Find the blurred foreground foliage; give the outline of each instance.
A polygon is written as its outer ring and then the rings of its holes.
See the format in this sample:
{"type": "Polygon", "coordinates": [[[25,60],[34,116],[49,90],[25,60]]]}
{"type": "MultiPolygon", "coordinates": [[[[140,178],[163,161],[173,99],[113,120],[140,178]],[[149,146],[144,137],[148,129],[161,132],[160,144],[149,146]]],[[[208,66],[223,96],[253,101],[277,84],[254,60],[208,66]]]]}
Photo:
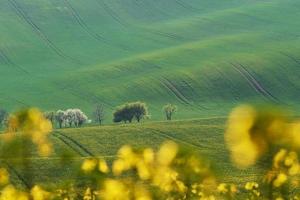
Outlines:
{"type": "MultiPolygon", "coordinates": [[[[300,168],[299,159],[300,139],[299,135],[300,127],[300,122],[290,117],[282,110],[263,107],[255,107],[248,105],[243,105],[233,110],[229,117],[225,139],[233,164],[239,168],[247,168],[258,164],[264,172],[264,176],[254,182],[241,179],[241,183],[218,182],[214,166],[208,159],[186,147],[182,147],[171,141],[165,141],[157,151],[151,148],[135,149],[128,145],[123,146],[118,152],[117,156],[112,163],[108,163],[104,158],[98,157],[86,158],[79,169],[74,166],[74,178],[67,184],[48,187],[35,184],[31,179],[30,160],[32,156],[49,157],[53,151],[53,147],[48,137],[52,130],[51,124],[38,109],[27,109],[10,116],[8,122],[8,128],[2,138],[0,149],[1,162],[0,175],[0,200],[73,200],[77,199],[90,200],[102,199],[107,200],[141,200],[164,199],[170,200],[193,199],[205,200],[224,199],[247,199],[251,200],[260,199],[299,199],[298,193],[300,168]],[[10,182],[9,167],[16,166],[21,167],[23,176],[26,181],[26,188],[20,188],[10,182]],[[36,148],[37,156],[32,152],[32,145],[36,148]]],[[[62,151],[61,158],[63,164],[72,156],[62,151]]]]}

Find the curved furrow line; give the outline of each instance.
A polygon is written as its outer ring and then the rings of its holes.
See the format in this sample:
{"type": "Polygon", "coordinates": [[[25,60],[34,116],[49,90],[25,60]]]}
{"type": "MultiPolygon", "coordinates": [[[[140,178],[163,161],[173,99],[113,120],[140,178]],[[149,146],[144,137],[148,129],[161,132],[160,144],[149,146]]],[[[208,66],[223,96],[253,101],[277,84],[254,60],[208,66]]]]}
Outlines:
{"type": "Polygon", "coordinates": [[[258,82],[252,75],[241,66],[236,65],[232,63],[231,64],[237,72],[241,74],[244,78],[256,92],[260,94],[268,100],[275,101],[273,102],[278,102],[278,99],[273,96],[270,92],[267,92],[267,90],[263,88],[263,86],[259,83],[258,82]]]}
{"type": "Polygon", "coordinates": [[[200,10],[196,8],[195,8],[190,5],[188,5],[188,4],[183,2],[180,0],[175,0],[175,3],[186,9],[190,11],[196,12],[200,10]]]}
{"type": "Polygon", "coordinates": [[[76,148],[69,143],[68,141],[63,138],[59,136],[54,133],[53,133],[50,135],[56,138],[62,142],[71,149],[82,157],[85,157],[85,154],[84,154],[76,148]]]}
{"type": "Polygon", "coordinates": [[[5,63],[6,64],[10,66],[12,66],[16,68],[20,71],[26,74],[29,74],[29,72],[22,67],[13,62],[6,54],[1,48],[0,50],[0,59],[2,59],[5,63]]]}
{"type": "Polygon", "coordinates": [[[103,37],[98,34],[92,32],[89,28],[85,22],[81,17],[79,14],[73,7],[68,0],[66,0],[64,1],[66,5],[71,12],[72,15],[78,24],[92,37],[97,40],[104,42],[106,42],[106,41],[103,37]]]}
{"type": "MultiPolygon", "coordinates": [[[[105,1],[106,0],[96,0],[100,6],[102,6],[109,15],[116,21],[124,27],[127,28],[129,28],[130,24],[127,23],[123,20],[109,7],[105,1]]],[[[175,40],[180,40],[180,41],[184,40],[184,38],[175,34],[163,32],[161,31],[150,29],[144,27],[140,27],[136,26],[135,27],[140,29],[145,30],[150,33],[156,35],[163,37],[168,38],[175,40]]]]}
{"type": "Polygon", "coordinates": [[[60,136],[58,136],[61,140],[64,139],[65,141],[68,140],[70,145],[71,142],[74,146],[75,148],[75,146],[82,151],[88,156],[94,157],[93,156],[95,155],[92,153],[81,144],[72,138],[61,133],[57,131],[55,133],[60,136]]]}
{"type": "Polygon", "coordinates": [[[77,11],[75,9],[68,0],[64,0],[65,4],[71,12],[72,15],[76,21],[87,34],[96,40],[105,43],[106,45],[113,46],[114,46],[125,51],[129,51],[130,49],[128,47],[121,45],[116,45],[112,44],[109,40],[105,39],[105,38],[97,33],[94,33],[88,26],[77,11]]]}
{"type": "Polygon", "coordinates": [[[36,35],[42,40],[43,40],[48,47],[53,50],[56,54],[62,58],[71,60],[72,61],[78,64],[82,64],[79,61],[67,55],[54,44],[48,37],[40,28],[37,24],[36,24],[29,18],[25,12],[18,4],[15,0],[8,0],[10,4],[13,8],[18,16],[28,24],[36,35]]]}
{"type": "Polygon", "coordinates": [[[145,30],[150,33],[163,37],[168,38],[173,40],[182,41],[184,40],[184,38],[175,34],[171,33],[168,33],[160,31],[147,28],[142,28],[145,30]]]}
{"type": "MultiPolygon", "coordinates": [[[[194,88],[191,84],[191,83],[185,80],[181,80],[184,85],[192,92],[194,96],[198,97],[198,96],[194,88]]],[[[207,110],[208,108],[204,106],[197,104],[196,103],[196,107],[199,107],[197,108],[207,110]]]]}
{"type": "Polygon", "coordinates": [[[162,86],[164,86],[169,90],[183,103],[189,105],[191,105],[190,101],[172,84],[167,78],[163,78],[163,81],[160,82],[164,85],[162,86]]]}
{"type": "Polygon", "coordinates": [[[9,171],[10,171],[17,176],[15,177],[18,178],[24,186],[28,189],[30,189],[30,186],[27,182],[17,170],[11,165],[6,161],[4,161],[5,165],[7,166],[9,171]]]}
{"type": "Polygon", "coordinates": [[[121,19],[118,15],[118,14],[113,11],[114,10],[110,8],[105,1],[106,0],[96,0],[96,1],[100,6],[104,8],[104,9],[112,19],[113,19],[118,23],[124,27],[127,28],[128,26],[128,24],[121,19]]]}
{"type": "Polygon", "coordinates": [[[240,65],[252,80],[254,84],[258,86],[257,87],[270,97],[272,99],[274,100],[272,101],[278,102],[280,101],[273,95],[273,94],[263,87],[261,83],[259,83],[257,79],[242,65],[240,65]]]}
{"type": "Polygon", "coordinates": [[[187,146],[190,146],[198,149],[200,148],[204,148],[204,146],[199,145],[191,143],[181,139],[179,139],[175,137],[171,136],[165,132],[155,129],[148,129],[150,130],[155,133],[156,133],[161,136],[169,140],[171,140],[175,142],[178,142],[187,146]]]}

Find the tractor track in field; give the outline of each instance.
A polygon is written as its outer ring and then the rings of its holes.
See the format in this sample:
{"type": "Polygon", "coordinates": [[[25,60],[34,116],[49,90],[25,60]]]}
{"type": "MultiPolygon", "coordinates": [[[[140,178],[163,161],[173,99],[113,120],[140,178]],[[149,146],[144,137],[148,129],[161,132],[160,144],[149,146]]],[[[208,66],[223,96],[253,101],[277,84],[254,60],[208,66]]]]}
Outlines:
{"type": "Polygon", "coordinates": [[[171,81],[166,78],[163,78],[162,82],[161,80],[162,85],[174,94],[177,98],[179,100],[183,103],[189,105],[191,105],[191,103],[185,95],[174,85],[171,81]]]}
{"type": "Polygon", "coordinates": [[[27,182],[17,170],[11,165],[6,161],[4,161],[4,162],[8,169],[8,171],[12,172],[14,175],[15,173],[16,179],[17,177],[19,181],[20,180],[23,185],[28,189],[30,189],[30,186],[27,182]]]}
{"type": "Polygon", "coordinates": [[[150,130],[155,133],[167,139],[171,140],[175,142],[178,142],[185,145],[193,147],[198,149],[203,148],[205,147],[203,146],[194,144],[181,139],[177,138],[173,136],[171,136],[165,132],[155,129],[147,129],[150,130]]]}
{"type": "Polygon", "coordinates": [[[76,21],[80,26],[88,35],[96,40],[104,43],[109,46],[114,46],[125,51],[129,51],[130,50],[128,47],[121,45],[115,45],[113,44],[108,40],[102,36],[97,33],[94,33],[89,27],[78,12],[77,11],[71,4],[69,1],[70,0],[64,0],[65,4],[67,7],[71,12],[71,14],[76,21]]]}
{"type": "Polygon", "coordinates": [[[249,84],[255,91],[263,96],[268,100],[270,100],[277,103],[279,102],[279,100],[260,84],[256,78],[242,65],[241,64],[237,65],[230,63],[238,73],[240,73],[242,76],[249,84]]]}
{"type": "Polygon", "coordinates": [[[145,30],[153,34],[157,35],[167,38],[174,40],[181,41],[185,40],[184,39],[184,38],[175,34],[169,33],[164,32],[156,30],[146,28],[142,28],[145,30]]]}
{"type": "MultiPolygon", "coordinates": [[[[106,0],[96,0],[100,6],[102,6],[107,13],[117,22],[125,28],[127,28],[131,25],[123,21],[110,7],[109,7],[105,1],[106,0]]],[[[175,40],[180,40],[180,41],[184,40],[184,38],[177,35],[176,34],[168,33],[156,30],[150,29],[143,27],[135,27],[139,29],[145,30],[150,33],[153,34],[158,35],[162,37],[169,38],[175,40]]]]}
{"type": "Polygon", "coordinates": [[[199,11],[199,10],[195,8],[190,5],[188,5],[188,4],[183,2],[180,0],[175,0],[175,3],[184,8],[187,10],[195,12],[199,11]]]}
{"type": "Polygon", "coordinates": [[[96,1],[100,6],[104,8],[104,9],[112,19],[113,19],[118,23],[124,27],[126,28],[129,26],[124,22],[123,22],[119,16],[113,11],[114,10],[110,8],[105,1],[106,0],[96,0],[96,1]]]}
{"type": "Polygon", "coordinates": [[[57,131],[56,131],[51,134],[51,135],[56,138],[63,142],[65,144],[80,155],[81,156],[85,157],[87,156],[94,157],[94,154],[92,153],[81,144],[72,138],[61,133],[57,131]]]}
{"type": "Polygon", "coordinates": [[[13,67],[18,69],[20,71],[26,74],[29,74],[29,72],[22,67],[13,62],[1,48],[0,50],[0,60],[3,60],[5,64],[6,64],[13,67]]]}
{"type": "Polygon", "coordinates": [[[77,60],[67,55],[54,44],[48,37],[40,28],[26,13],[19,5],[15,0],[8,0],[8,1],[13,8],[16,14],[29,25],[35,34],[51,49],[59,56],[64,59],[67,59],[72,61],[73,62],[80,64],[81,63],[77,60]]]}

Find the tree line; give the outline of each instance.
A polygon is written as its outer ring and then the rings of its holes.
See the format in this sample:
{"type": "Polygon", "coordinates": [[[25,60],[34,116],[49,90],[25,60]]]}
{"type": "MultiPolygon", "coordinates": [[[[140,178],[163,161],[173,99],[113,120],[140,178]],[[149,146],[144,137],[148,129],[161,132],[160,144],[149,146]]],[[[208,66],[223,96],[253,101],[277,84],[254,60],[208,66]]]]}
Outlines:
{"type": "MultiPolygon", "coordinates": [[[[68,109],[65,110],[49,111],[44,112],[44,117],[51,121],[53,125],[60,128],[73,127],[80,127],[87,123],[96,123],[102,125],[105,118],[105,113],[103,104],[97,104],[94,109],[92,118],[93,120],[89,119],[87,115],[83,111],[78,108],[68,109]]],[[[139,102],[126,103],[117,107],[112,113],[113,117],[113,123],[132,123],[134,120],[141,123],[141,120],[148,119],[150,118],[148,107],[146,103],[138,101],[139,102]]],[[[167,104],[161,108],[167,120],[172,120],[173,116],[177,111],[177,106],[172,104],[167,104]]],[[[0,126],[6,126],[10,117],[9,113],[3,109],[0,109],[0,126]]]]}

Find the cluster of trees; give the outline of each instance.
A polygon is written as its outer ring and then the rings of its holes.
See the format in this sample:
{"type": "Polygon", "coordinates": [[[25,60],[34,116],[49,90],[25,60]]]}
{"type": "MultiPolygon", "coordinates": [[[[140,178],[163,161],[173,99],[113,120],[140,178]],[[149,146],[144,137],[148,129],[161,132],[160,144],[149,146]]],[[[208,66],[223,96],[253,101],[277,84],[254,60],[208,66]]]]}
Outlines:
{"type": "Polygon", "coordinates": [[[49,111],[44,113],[45,117],[49,120],[50,120],[54,125],[56,121],[57,123],[60,128],[65,127],[72,127],[73,125],[76,127],[81,127],[84,123],[88,122],[88,118],[86,114],[84,112],[77,108],[73,109],[61,110],[56,111],[49,111]]]}
{"type": "MultiPolygon", "coordinates": [[[[140,102],[134,102],[132,103],[127,103],[118,107],[117,108],[114,112],[113,115],[113,121],[117,123],[119,122],[123,122],[127,123],[127,122],[131,123],[134,119],[139,123],[142,119],[149,118],[149,114],[148,109],[146,103],[140,102]]],[[[163,111],[165,115],[167,120],[172,120],[173,115],[177,112],[177,106],[172,104],[168,104],[163,107],[163,111]]]]}
{"type": "Polygon", "coordinates": [[[114,111],[113,116],[113,121],[117,123],[118,122],[123,122],[127,123],[127,122],[131,123],[135,118],[139,123],[142,119],[149,117],[148,109],[145,103],[141,102],[135,102],[131,103],[127,103],[121,106],[120,106],[114,111]]]}
{"type": "MultiPolygon", "coordinates": [[[[44,112],[44,116],[51,121],[53,125],[57,125],[59,128],[68,127],[81,127],[84,123],[91,122],[85,113],[76,107],[75,109],[60,110],[54,111],[50,111],[44,112]]],[[[146,103],[138,101],[138,102],[127,103],[117,107],[113,114],[113,122],[117,123],[121,122],[130,123],[135,120],[139,122],[144,119],[149,118],[149,112],[146,103]]],[[[101,104],[97,104],[94,109],[93,116],[93,120],[101,126],[105,118],[104,106],[101,104]]],[[[167,120],[172,120],[173,115],[177,112],[177,106],[172,104],[166,104],[162,109],[164,113],[167,120]]],[[[0,128],[5,125],[9,117],[9,113],[3,109],[0,109],[0,128]]]]}

